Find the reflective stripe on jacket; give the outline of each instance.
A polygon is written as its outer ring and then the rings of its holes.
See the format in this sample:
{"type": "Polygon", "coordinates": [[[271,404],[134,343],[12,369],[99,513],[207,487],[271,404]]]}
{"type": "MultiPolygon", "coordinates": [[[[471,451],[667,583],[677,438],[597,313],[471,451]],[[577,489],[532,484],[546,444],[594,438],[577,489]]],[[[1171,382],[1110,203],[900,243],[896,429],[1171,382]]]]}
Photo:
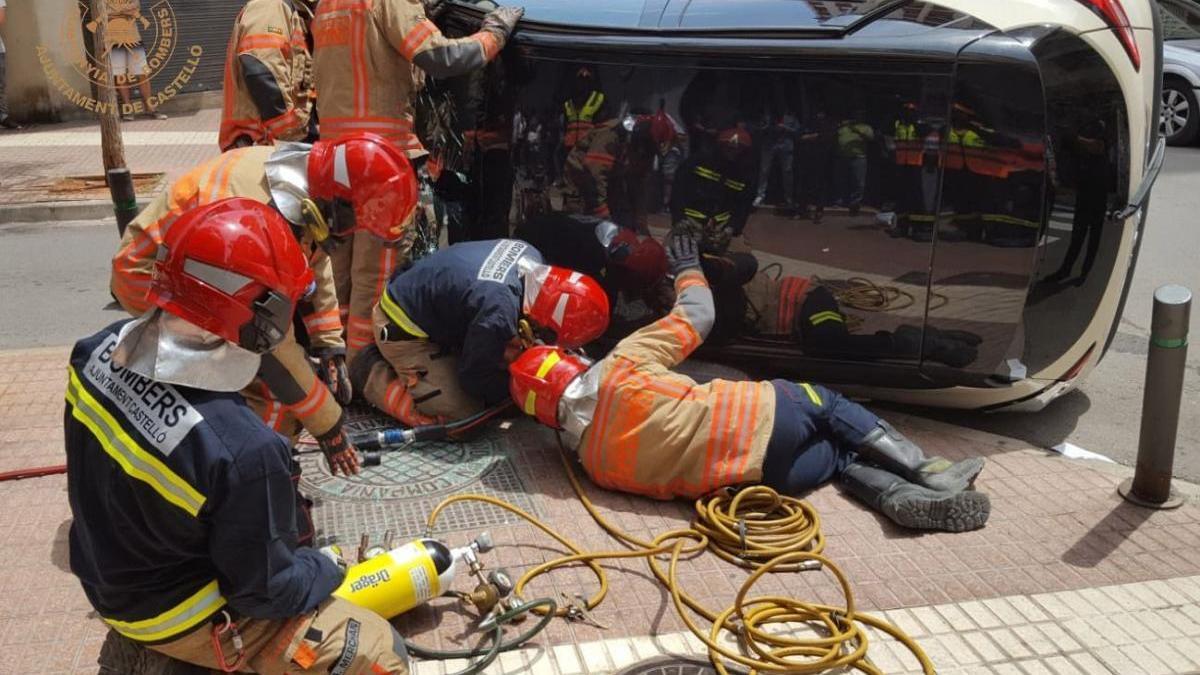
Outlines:
{"type": "Polygon", "coordinates": [[[504,45],[506,37],[496,29],[482,30],[464,38],[449,39],[426,17],[421,0],[322,0],[317,7],[313,25],[314,45],[314,83],[320,95],[317,102],[323,138],[330,139],[356,131],[372,132],[387,137],[413,157],[427,154],[413,130],[413,96],[422,88],[424,76],[447,77],[476,70],[492,60],[504,45]]]}
{"type": "Polygon", "coordinates": [[[601,486],[661,499],[698,497],[721,487],[762,480],[762,465],[775,418],[775,392],[770,382],[735,382],[715,380],[703,385],[670,369],[697,349],[712,325],[714,313],[712,295],[701,271],[688,271],[676,278],[677,301],[672,313],[624,338],[597,367],[602,369],[594,420],[584,433],[579,448],[580,460],[591,478],[601,486]]]}
{"type": "Polygon", "coordinates": [[[304,30],[304,21],[289,0],[250,0],[238,15],[227,50],[223,89],[224,103],[218,144],[223,151],[232,148],[239,137],[246,136],[255,144],[268,144],[278,140],[302,140],[307,136],[310,116],[310,84],[308,80],[310,61],[304,30]],[[245,63],[253,64],[256,72],[246,72],[245,63]]]}

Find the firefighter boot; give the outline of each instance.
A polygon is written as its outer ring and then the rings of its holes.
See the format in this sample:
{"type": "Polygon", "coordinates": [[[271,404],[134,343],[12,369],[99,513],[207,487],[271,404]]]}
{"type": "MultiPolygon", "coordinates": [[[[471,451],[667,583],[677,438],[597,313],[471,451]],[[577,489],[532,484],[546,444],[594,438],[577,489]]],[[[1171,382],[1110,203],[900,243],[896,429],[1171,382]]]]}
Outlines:
{"type": "Polygon", "coordinates": [[[868,433],[858,451],[861,460],[874,464],[900,475],[919,486],[946,493],[961,492],[971,486],[985,464],[984,458],[970,458],[956,463],[940,457],[926,458],[922,449],[886,422],[880,419],[877,428],[868,433]]]}
{"type": "Polygon", "coordinates": [[[984,526],[990,514],[990,501],[986,494],[974,491],[966,491],[951,493],[937,491],[912,483],[900,476],[880,468],[856,462],[848,466],[841,475],[842,484],[848,492],[903,527],[914,529],[960,532],[977,529],[984,526]]]}

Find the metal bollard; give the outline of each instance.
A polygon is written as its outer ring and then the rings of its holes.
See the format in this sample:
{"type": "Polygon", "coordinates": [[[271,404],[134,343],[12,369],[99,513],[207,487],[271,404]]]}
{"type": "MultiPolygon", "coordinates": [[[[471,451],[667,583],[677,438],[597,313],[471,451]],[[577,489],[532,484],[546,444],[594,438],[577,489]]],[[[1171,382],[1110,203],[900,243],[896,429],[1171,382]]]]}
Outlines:
{"type": "Polygon", "coordinates": [[[1137,462],[1134,477],[1123,482],[1117,490],[1128,501],[1148,508],[1167,509],[1180,506],[1183,500],[1171,492],[1171,484],[1175,448],[1186,362],[1192,291],[1180,285],[1164,285],[1155,290],[1150,340],[1145,381],[1137,462]]]}
{"type": "Polygon", "coordinates": [[[137,216],[138,211],[135,190],[131,174],[128,168],[115,168],[107,171],[107,180],[114,207],[114,211],[117,221],[119,235],[123,236],[127,225],[137,216]]]}

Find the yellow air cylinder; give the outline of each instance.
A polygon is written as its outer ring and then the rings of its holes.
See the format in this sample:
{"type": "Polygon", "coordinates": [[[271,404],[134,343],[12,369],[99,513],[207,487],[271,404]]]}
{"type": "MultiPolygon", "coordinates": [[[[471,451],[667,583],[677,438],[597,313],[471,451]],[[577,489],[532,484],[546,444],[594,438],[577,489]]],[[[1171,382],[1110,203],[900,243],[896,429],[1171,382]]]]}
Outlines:
{"type": "Polygon", "coordinates": [[[426,538],[417,540],[349,567],[343,582],[334,595],[371,610],[388,619],[408,611],[440,595],[451,586],[455,573],[455,559],[447,545],[435,540],[426,538]]]}

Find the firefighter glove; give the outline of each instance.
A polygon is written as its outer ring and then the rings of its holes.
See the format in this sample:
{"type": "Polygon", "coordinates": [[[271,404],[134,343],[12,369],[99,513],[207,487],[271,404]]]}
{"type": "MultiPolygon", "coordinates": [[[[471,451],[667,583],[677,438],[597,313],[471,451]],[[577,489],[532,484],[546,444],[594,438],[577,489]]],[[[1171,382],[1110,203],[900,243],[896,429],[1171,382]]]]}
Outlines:
{"type": "Polygon", "coordinates": [[[359,473],[360,467],[360,459],[357,451],[351,443],[339,424],[336,429],[318,439],[318,445],[328,462],[331,473],[335,474],[354,475],[359,473]]]}
{"type": "Polygon", "coordinates": [[[679,231],[672,235],[667,250],[668,263],[673,274],[678,275],[690,269],[696,269],[700,268],[699,252],[695,237],[691,233],[679,231]]]}
{"type": "Polygon", "coordinates": [[[490,28],[499,31],[501,35],[507,38],[513,31],[517,23],[524,14],[524,7],[503,6],[496,9],[488,13],[484,18],[481,29],[486,30],[490,28]]]}
{"type": "Polygon", "coordinates": [[[343,406],[349,404],[353,395],[353,389],[348,372],[345,351],[339,348],[327,348],[318,351],[315,355],[319,361],[318,376],[329,388],[338,402],[343,406]]]}
{"type": "Polygon", "coordinates": [[[442,13],[446,6],[444,0],[421,0],[426,17],[431,20],[437,19],[442,13]]]}

